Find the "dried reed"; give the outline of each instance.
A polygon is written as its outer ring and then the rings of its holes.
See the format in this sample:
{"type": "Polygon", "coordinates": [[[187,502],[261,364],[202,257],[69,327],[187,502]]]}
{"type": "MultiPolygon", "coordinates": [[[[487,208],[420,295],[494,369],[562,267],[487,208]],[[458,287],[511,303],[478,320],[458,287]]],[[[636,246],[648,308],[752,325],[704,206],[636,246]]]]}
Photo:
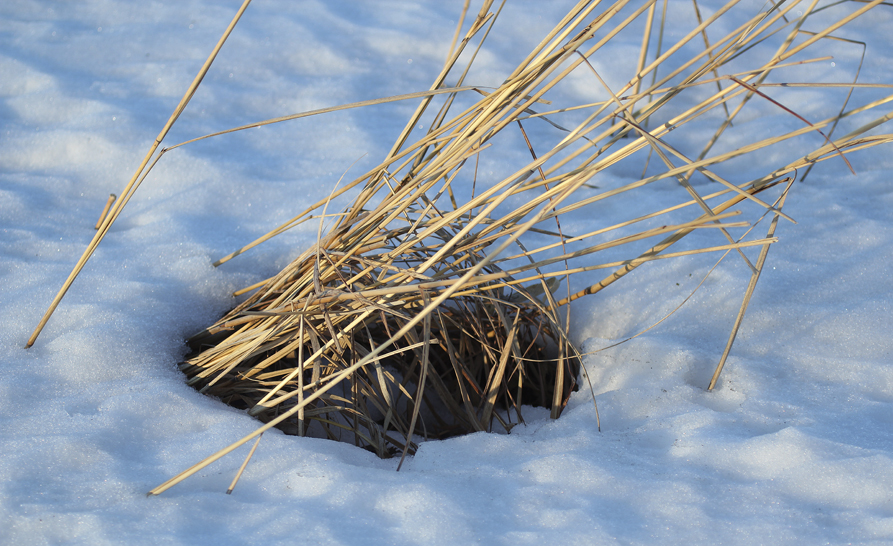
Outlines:
{"type": "MultiPolygon", "coordinates": [[[[463,85],[475,55],[499,14],[487,0],[466,30],[461,19],[447,61],[429,91],[343,107],[422,97],[422,101],[383,162],[332,194],[331,198],[353,190],[358,196],[340,214],[327,214],[328,200],[320,201],[265,236],[216,262],[216,266],[303,222],[320,220],[319,240],[274,277],[244,291],[253,293],[226,316],[189,340],[193,353],[180,365],[190,384],[265,421],[257,430],[149,492],[156,495],[275,426],[297,435],[314,434],[353,442],[382,456],[413,454],[419,440],[500,427],[506,430],[523,421],[522,404],[550,406],[552,418],[558,417],[576,385],[581,355],[569,340],[560,310],[576,298],[597,293],[647,262],[709,252],[736,253],[751,271],[751,278],[725,350],[708,388],[715,385],[766,259],[785,202],[796,173],[830,158],[846,162],[846,153],[891,141],[891,136],[874,131],[891,116],[865,117],[868,111],[893,99],[891,95],[851,107],[856,73],[840,110],[809,121],[769,95],[778,86],[833,90],[841,83],[783,82],[785,73],[828,59],[821,45],[841,42],[833,33],[883,2],[780,3],[758,12],[748,3],[732,0],[703,17],[696,0],[687,31],[668,32],[668,2],[579,2],[495,90],[463,85]],[[511,174],[490,181],[478,176],[476,162],[510,132],[522,135],[530,159],[518,163],[511,174]],[[613,89],[591,62],[634,34],[641,45],[637,61],[626,63],[625,84],[613,89]],[[745,116],[773,109],[786,121],[761,138],[748,129],[745,116]],[[623,207],[624,221],[606,221],[595,211],[572,228],[560,219],[608,205],[623,207]],[[602,278],[559,296],[557,288],[567,277],[586,278],[602,268],[610,271],[602,278]],[[567,86],[587,80],[593,99],[585,104],[568,102],[567,86]],[[781,164],[767,164],[768,148],[801,151],[781,164]],[[641,196],[659,184],[667,202],[651,209],[641,196]],[[837,126],[861,119],[845,136],[831,139],[837,126]],[[742,166],[765,165],[756,177],[742,179],[742,166]],[[430,127],[421,134],[413,131],[429,110],[430,127]],[[823,144],[812,150],[805,136],[821,134],[823,144]],[[536,123],[544,126],[532,140],[524,128],[536,123]],[[769,216],[765,236],[755,235],[755,226],[769,216]],[[756,261],[748,257],[747,247],[760,247],[756,261]],[[332,228],[322,232],[322,219],[335,218],[332,228]],[[625,173],[626,179],[604,175],[610,169],[625,173]],[[694,232],[708,234],[689,243],[694,232]]],[[[125,191],[99,232],[104,233],[136,186],[125,191]]],[[[255,123],[229,132],[333,110],[328,109],[255,123]]],[[[131,183],[140,184],[151,152],[131,183]]]]}

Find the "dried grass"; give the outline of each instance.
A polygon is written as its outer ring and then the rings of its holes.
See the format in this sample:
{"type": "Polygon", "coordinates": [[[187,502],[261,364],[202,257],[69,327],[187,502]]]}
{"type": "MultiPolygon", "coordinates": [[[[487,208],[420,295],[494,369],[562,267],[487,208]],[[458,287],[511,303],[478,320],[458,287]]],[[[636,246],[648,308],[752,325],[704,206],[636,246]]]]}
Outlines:
{"type": "MultiPolygon", "coordinates": [[[[382,456],[413,454],[419,440],[523,423],[522,404],[550,406],[552,418],[559,416],[576,384],[581,356],[566,335],[567,303],[598,292],[649,261],[710,252],[736,253],[752,272],[742,306],[709,388],[715,385],[767,257],[784,204],[796,175],[829,158],[847,163],[846,154],[892,140],[874,130],[891,116],[865,117],[870,110],[891,101],[891,95],[854,107],[849,104],[858,82],[828,83],[785,82],[785,72],[827,60],[820,45],[831,42],[859,47],[832,34],[882,2],[842,2],[819,8],[818,2],[782,3],[756,13],[749,3],[731,1],[707,15],[694,1],[690,27],[667,32],[668,3],[618,1],[610,5],[581,0],[495,90],[463,85],[474,56],[498,16],[488,0],[467,28],[461,21],[447,61],[429,91],[268,120],[229,132],[339,109],[410,98],[423,99],[389,153],[380,164],[268,234],[218,261],[216,266],[307,220],[320,221],[319,240],[276,276],[245,291],[253,293],[225,317],[189,340],[193,353],[180,365],[190,384],[265,421],[258,430],[150,491],[156,495],[275,426],[299,436],[310,433],[353,442],[382,456]],[[809,121],[771,96],[778,86],[829,91],[842,85],[850,90],[840,110],[809,121]],[[494,180],[478,176],[477,161],[509,133],[522,136],[530,159],[516,164],[512,173],[494,180]],[[591,61],[609,55],[610,45],[631,35],[641,44],[638,60],[627,64],[624,84],[612,89],[591,61]],[[610,204],[623,208],[624,220],[607,222],[597,213],[571,231],[560,219],[610,204]],[[753,109],[761,117],[771,107],[784,122],[760,137],[743,121],[753,109]],[[581,80],[589,83],[593,99],[585,104],[568,102],[568,87],[581,80]],[[352,190],[357,196],[340,214],[327,214],[328,200],[352,190]],[[782,164],[766,163],[770,149],[810,150],[782,164]],[[602,268],[609,273],[565,293],[556,290],[566,278],[586,279],[602,268]],[[668,202],[648,208],[650,186],[660,186],[668,202]],[[843,137],[833,138],[837,124],[864,119],[843,137]],[[765,165],[754,178],[741,180],[742,165],[765,165]],[[686,244],[693,232],[716,234],[686,244]],[[807,142],[818,133],[824,142],[816,149],[807,142]],[[760,247],[756,261],[748,257],[747,247],[760,247]],[[763,236],[754,228],[769,217],[763,236]],[[414,130],[423,118],[429,129],[414,130]],[[540,124],[533,139],[526,130],[540,124]],[[323,232],[326,217],[335,223],[323,232]]],[[[146,174],[153,149],[100,228],[97,243],[146,174]]],[[[29,346],[80,267],[80,263],[30,341],[29,346]]]]}

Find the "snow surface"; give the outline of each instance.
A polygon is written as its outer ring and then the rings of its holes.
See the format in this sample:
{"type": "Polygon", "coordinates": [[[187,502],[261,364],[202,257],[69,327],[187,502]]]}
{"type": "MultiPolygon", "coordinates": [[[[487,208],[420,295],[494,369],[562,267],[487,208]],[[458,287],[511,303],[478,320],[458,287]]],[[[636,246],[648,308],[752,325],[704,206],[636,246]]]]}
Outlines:
{"type": "MultiPolygon", "coordinates": [[[[794,188],[785,211],[800,224],[783,223],[731,357],[715,392],[704,390],[724,344],[748,277],[743,267],[721,268],[677,315],[637,339],[586,359],[601,412],[602,432],[597,432],[590,393],[578,391],[559,421],[536,409],[510,435],[478,434],[425,444],[398,474],[396,464],[346,444],[268,432],[232,496],[224,493],[247,451],[247,445],[158,497],[145,497],[149,489],[256,428],[256,420],[186,387],[175,365],[185,352],[183,340],[228,309],[231,292],[275,273],[314,238],[315,227],[295,230],[215,270],[211,262],[287,219],[321,195],[361,156],[358,173],[384,155],[415,104],[406,103],[337,113],[206,141],[168,154],[145,183],[71,289],[33,348],[22,346],[88,242],[107,195],[122,189],[236,9],[238,1],[32,0],[0,3],[0,476],[0,544],[64,544],[889,544],[893,539],[893,343],[891,333],[893,213],[890,148],[850,156],[858,176],[831,160],[794,188]]],[[[255,0],[166,142],[172,143],[239,124],[320,107],[426,89],[442,64],[461,3],[255,0]]],[[[707,269],[667,260],[576,308],[571,329],[584,350],[593,351],[649,327],[689,294],[707,269]]],[[[493,36],[469,82],[496,84],[557,20],[565,3],[510,0],[493,36]]],[[[871,44],[863,78],[883,82],[893,61],[889,7],[847,31],[871,44]]],[[[806,91],[792,106],[808,113],[823,96],[806,91]]]]}

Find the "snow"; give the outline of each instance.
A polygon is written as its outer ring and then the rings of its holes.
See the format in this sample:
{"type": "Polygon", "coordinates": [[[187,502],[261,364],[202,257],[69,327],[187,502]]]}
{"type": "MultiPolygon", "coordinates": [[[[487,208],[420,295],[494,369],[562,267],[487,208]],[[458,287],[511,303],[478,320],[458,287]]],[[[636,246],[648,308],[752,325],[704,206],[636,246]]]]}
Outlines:
{"type": "MultiPolygon", "coordinates": [[[[509,435],[483,433],[426,443],[403,467],[346,444],[267,432],[232,496],[224,494],[249,447],[245,446],[156,498],[146,491],[257,428],[256,420],[186,387],[175,365],[186,351],[183,339],[215,320],[231,303],[230,293],[276,272],[315,238],[315,226],[294,230],[217,269],[211,262],[290,218],[319,197],[360,157],[357,173],[387,152],[414,102],[335,113],[204,141],[168,154],[137,194],[73,286],[32,349],[21,348],[94,233],[93,226],[109,194],[120,192],[238,6],[236,2],[205,0],[142,2],[103,0],[62,3],[33,0],[0,4],[0,540],[3,544],[543,544],[886,544],[893,540],[893,341],[890,335],[893,221],[892,161],[887,147],[849,156],[859,176],[851,176],[842,162],[827,161],[794,188],[785,210],[798,224],[784,222],[717,390],[705,391],[749,278],[742,267],[719,270],[677,315],[632,341],[586,358],[603,425],[599,433],[588,388],[575,393],[560,420],[537,408],[509,435]]],[[[337,104],[426,89],[441,66],[462,2],[294,2],[258,0],[248,11],[166,143],[262,119],[337,104]]],[[[575,308],[572,332],[585,351],[595,351],[649,327],[676,306],[701,280],[684,262],[666,261],[575,308]],[[670,296],[656,305],[654,283],[670,296]]],[[[497,84],[567,7],[557,3],[510,0],[496,28],[517,30],[493,35],[469,81],[497,84]]],[[[863,79],[883,82],[893,58],[887,34],[893,11],[882,9],[850,31],[869,44],[863,79]]],[[[819,94],[791,94],[785,103],[809,114],[819,94]]],[[[853,59],[844,51],[837,69],[853,59]]]]}

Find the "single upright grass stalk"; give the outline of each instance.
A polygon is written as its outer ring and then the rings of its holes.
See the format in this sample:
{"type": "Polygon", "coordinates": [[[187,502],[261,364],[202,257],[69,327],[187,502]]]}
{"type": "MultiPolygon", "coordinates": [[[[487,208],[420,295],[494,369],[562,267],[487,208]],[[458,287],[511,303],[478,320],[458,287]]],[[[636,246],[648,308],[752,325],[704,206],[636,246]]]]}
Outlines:
{"type": "Polygon", "coordinates": [[[121,194],[121,198],[114,202],[108,214],[103,213],[101,222],[92,240],[57,294],[27,342],[25,348],[31,347],[73,282],[106,234],[145,176],[144,172],[151,158],[198,88],[217,55],[252,0],[244,0],[241,6],[170,117],[150,147],[146,155],[135,173],[121,194]]]}

